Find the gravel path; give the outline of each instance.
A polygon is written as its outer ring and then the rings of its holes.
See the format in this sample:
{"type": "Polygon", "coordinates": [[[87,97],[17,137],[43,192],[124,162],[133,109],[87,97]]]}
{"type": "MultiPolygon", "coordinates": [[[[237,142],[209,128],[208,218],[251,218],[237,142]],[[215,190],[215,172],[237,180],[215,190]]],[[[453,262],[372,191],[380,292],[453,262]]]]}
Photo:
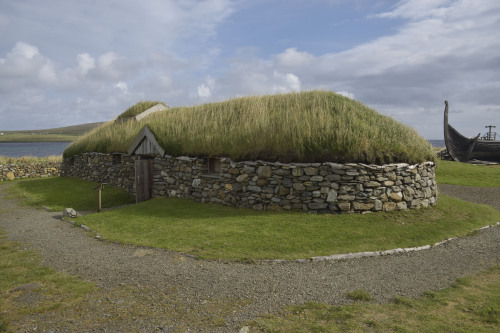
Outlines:
{"type": "MultiPolygon", "coordinates": [[[[388,256],[353,259],[342,261],[265,263],[253,264],[216,262],[192,259],[169,251],[128,246],[100,241],[90,237],[86,232],[60,220],[60,214],[19,206],[17,201],[5,198],[5,185],[0,185],[0,227],[6,231],[9,238],[20,242],[41,253],[45,265],[95,283],[100,289],[87,297],[75,308],[27,318],[23,331],[29,331],[38,326],[38,331],[67,332],[75,331],[98,332],[162,332],[191,331],[238,332],[246,320],[275,311],[286,305],[315,301],[336,304],[346,303],[345,292],[364,288],[379,302],[387,301],[398,295],[416,297],[426,291],[440,289],[448,286],[459,277],[470,275],[491,266],[500,264],[500,227],[489,228],[473,236],[461,238],[429,250],[388,256]]],[[[473,195],[474,200],[491,204],[500,210],[500,188],[484,189],[444,186],[440,191],[457,197],[473,195]]]]}

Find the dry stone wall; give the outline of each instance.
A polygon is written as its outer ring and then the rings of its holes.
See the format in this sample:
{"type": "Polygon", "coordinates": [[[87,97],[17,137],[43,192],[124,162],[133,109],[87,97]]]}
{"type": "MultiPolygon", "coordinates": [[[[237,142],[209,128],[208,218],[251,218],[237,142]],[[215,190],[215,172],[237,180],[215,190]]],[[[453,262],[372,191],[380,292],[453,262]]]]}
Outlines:
{"type": "Polygon", "coordinates": [[[0,163],[0,181],[12,180],[20,178],[35,178],[42,177],[59,176],[61,163],[55,162],[44,162],[40,163],[13,164],[1,165],[0,163]]]}
{"type": "MultiPolygon", "coordinates": [[[[189,198],[202,202],[214,202],[222,204],[264,210],[280,209],[287,210],[299,210],[311,212],[354,213],[400,210],[423,207],[435,204],[438,196],[435,175],[435,163],[429,162],[415,165],[395,164],[381,166],[360,164],[312,163],[285,164],[256,161],[234,162],[226,158],[218,160],[215,172],[208,172],[213,170],[208,159],[185,157],[172,157],[168,155],[154,160],[154,172],[152,193],[154,197],[169,196],[189,198]]],[[[62,175],[78,177],[98,182],[105,182],[125,188],[134,194],[134,157],[121,154],[120,163],[116,163],[116,156],[91,153],[63,160],[62,175]]]]}
{"type": "Polygon", "coordinates": [[[74,156],[70,158],[64,158],[61,167],[61,175],[64,176],[80,178],[86,180],[101,183],[107,183],[114,186],[124,188],[131,194],[135,194],[134,181],[135,169],[134,162],[134,158],[125,154],[112,154],[90,153],[74,156]]]}

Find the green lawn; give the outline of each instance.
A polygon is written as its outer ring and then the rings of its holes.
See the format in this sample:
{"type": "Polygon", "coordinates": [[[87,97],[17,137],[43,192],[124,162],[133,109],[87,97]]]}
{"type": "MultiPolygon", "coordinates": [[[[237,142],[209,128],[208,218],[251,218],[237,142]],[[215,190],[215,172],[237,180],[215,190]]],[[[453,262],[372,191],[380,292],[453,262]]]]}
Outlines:
{"type": "Polygon", "coordinates": [[[70,142],[75,140],[79,137],[78,135],[62,134],[33,134],[27,133],[17,132],[15,133],[7,133],[0,136],[0,142],[70,142]]]}
{"type": "Polygon", "coordinates": [[[450,237],[463,235],[479,227],[500,221],[500,213],[492,208],[462,201],[442,195],[434,208],[423,209],[411,211],[356,215],[310,214],[298,212],[261,212],[209,204],[197,203],[190,200],[173,198],[160,198],[100,214],[93,214],[79,218],[77,222],[84,224],[100,234],[106,239],[132,244],[170,249],[212,259],[220,258],[241,260],[248,259],[292,259],[352,252],[385,250],[395,248],[420,246],[437,242],[450,237]]]}
{"type": "Polygon", "coordinates": [[[439,184],[447,184],[480,187],[500,187],[500,165],[487,166],[485,165],[475,165],[467,163],[462,163],[451,161],[439,160],[437,163],[436,176],[439,184]]]}
{"type": "MultiPolygon", "coordinates": [[[[259,212],[254,210],[199,203],[190,200],[174,198],[158,198],[135,205],[131,205],[98,214],[92,214],[78,218],[77,223],[86,225],[106,239],[123,243],[162,248],[193,254],[201,258],[238,260],[279,259],[292,259],[352,252],[385,250],[395,248],[420,246],[434,243],[450,237],[464,235],[477,228],[500,221],[500,213],[490,207],[466,202],[441,195],[437,205],[433,208],[396,212],[390,212],[362,215],[347,215],[313,214],[298,212],[259,212]]],[[[96,209],[97,193],[90,189],[96,185],[76,178],[58,178],[23,181],[14,184],[12,191],[23,197],[25,202],[39,206],[46,206],[59,210],[70,207],[80,210],[96,209]]],[[[133,201],[132,197],[120,189],[106,186],[103,192],[103,207],[112,207],[133,201]]]]}
{"type": "MultiPolygon", "coordinates": [[[[16,196],[21,197],[24,203],[36,206],[43,206],[51,208],[53,210],[62,210],[69,207],[79,210],[97,210],[97,192],[91,189],[99,184],[75,178],[58,177],[50,178],[28,179],[16,182],[15,186],[11,186],[11,193],[16,196]]],[[[129,193],[122,189],[106,185],[102,191],[102,207],[113,207],[134,202],[134,198],[129,193]]]]}

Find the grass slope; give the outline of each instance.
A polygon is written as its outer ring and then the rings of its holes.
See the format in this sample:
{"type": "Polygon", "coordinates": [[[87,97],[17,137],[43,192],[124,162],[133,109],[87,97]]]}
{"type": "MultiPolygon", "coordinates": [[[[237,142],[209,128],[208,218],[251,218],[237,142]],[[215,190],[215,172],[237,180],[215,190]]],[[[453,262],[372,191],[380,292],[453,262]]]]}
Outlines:
{"type": "Polygon", "coordinates": [[[0,136],[0,142],[49,142],[72,141],[102,124],[100,121],[95,123],[91,123],[57,128],[50,129],[32,130],[10,131],[0,131],[5,134],[0,136]]]}
{"type": "Polygon", "coordinates": [[[434,153],[430,144],[414,130],[351,99],[328,91],[312,91],[299,93],[239,98],[223,102],[206,104],[192,107],[178,107],[155,113],[138,122],[109,122],[76,141],[66,149],[63,156],[70,156],[93,151],[105,153],[118,152],[125,152],[142,127],[148,125],[163,148],[171,155],[210,156],[226,156],[236,160],[261,160],[291,162],[361,162],[381,164],[395,162],[419,163],[428,160],[434,160],[434,153]]]}

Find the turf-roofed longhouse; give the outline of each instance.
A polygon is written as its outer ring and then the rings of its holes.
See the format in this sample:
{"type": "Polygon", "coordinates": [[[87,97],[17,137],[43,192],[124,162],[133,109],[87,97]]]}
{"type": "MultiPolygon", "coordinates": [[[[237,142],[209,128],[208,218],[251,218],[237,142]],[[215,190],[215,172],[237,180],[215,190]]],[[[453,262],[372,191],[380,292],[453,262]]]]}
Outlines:
{"type": "Polygon", "coordinates": [[[413,164],[434,159],[434,154],[429,143],[414,130],[387,116],[382,115],[359,102],[329,91],[312,91],[308,92],[238,98],[222,102],[205,104],[192,107],[178,107],[155,113],[137,122],[125,122],[113,121],[105,124],[73,143],[64,153],[65,157],[88,152],[99,152],[106,153],[121,152],[125,153],[135,137],[144,126],[148,125],[159,143],[170,156],[215,156],[228,157],[236,161],[255,160],[290,162],[321,162],[382,164],[403,162],[413,164]]]}
{"type": "Polygon", "coordinates": [[[242,98],[190,107],[168,108],[155,102],[142,102],[132,107],[116,119],[97,128],[69,146],[64,153],[63,174],[121,186],[136,194],[137,202],[156,196],[174,196],[257,209],[292,209],[317,212],[359,212],[399,210],[429,206],[437,202],[434,155],[431,145],[414,130],[349,98],[327,91],[306,92],[242,98]]]}

